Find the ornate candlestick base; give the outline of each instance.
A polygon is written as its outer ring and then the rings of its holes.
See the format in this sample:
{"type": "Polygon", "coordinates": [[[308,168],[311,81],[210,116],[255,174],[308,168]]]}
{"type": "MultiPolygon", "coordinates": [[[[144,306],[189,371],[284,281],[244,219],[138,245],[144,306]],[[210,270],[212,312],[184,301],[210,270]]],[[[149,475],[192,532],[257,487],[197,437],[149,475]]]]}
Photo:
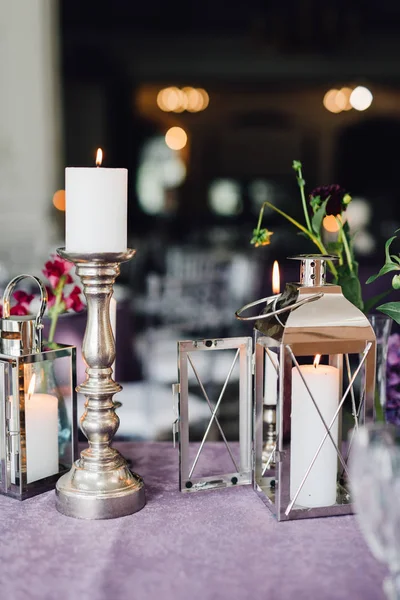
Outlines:
{"type": "Polygon", "coordinates": [[[142,478],[130,471],[124,457],[110,445],[119,425],[119,419],[115,412],[116,405],[113,400],[113,395],[121,390],[121,386],[112,379],[112,365],[115,359],[115,345],[109,317],[109,305],[113,292],[113,285],[120,270],[120,263],[127,261],[134,256],[135,250],[117,253],[79,254],[69,253],[62,249],[57,249],[58,254],[76,265],[76,273],[81,279],[88,309],[87,325],[83,342],[82,353],[87,366],[87,379],[76,390],[86,395],[85,412],[81,418],[81,428],[88,440],[90,446],[81,453],[80,459],[76,461],[70,471],[59,479],[56,486],[56,506],[58,511],[68,516],[85,519],[106,519],[124,516],[140,510],[145,504],[145,489],[142,478]]]}

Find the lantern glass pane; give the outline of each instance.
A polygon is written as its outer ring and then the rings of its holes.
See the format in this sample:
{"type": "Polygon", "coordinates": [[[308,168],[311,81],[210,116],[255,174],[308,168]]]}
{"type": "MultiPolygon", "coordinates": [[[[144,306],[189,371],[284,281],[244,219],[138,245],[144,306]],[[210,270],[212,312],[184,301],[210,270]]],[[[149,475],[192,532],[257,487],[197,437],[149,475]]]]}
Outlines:
{"type": "Polygon", "coordinates": [[[28,484],[51,476],[69,469],[72,463],[73,417],[73,397],[71,356],[66,355],[48,360],[41,360],[24,365],[23,398],[23,412],[25,427],[26,461],[26,480],[28,484]]]}
{"type": "Polygon", "coordinates": [[[373,377],[366,367],[371,344],[360,344],[359,352],[340,354],[329,353],[329,344],[322,345],[318,364],[314,361],[318,351],[318,343],[314,355],[300,353],[302,348],[293,348],[288,345],[267,346],[276,343],[270,338],[256,335],[256,362],[255,479],[258,491],[262,493],[280,519],[301,518],[351,512],[344,506],[350,503],[348,472],[347,466],[354,432],[371,412],[371,390],[373,386],[373,377]],[[264,400],[273,401],[277,399],[276,410],[276,439],[275,454],[271,459],[265,451],[266,446],[270,439],[269,430],[271,418],[269,414],[270,408],[264,400]],[[279,375],[277,381],[269,366],[272,357],[279,365],[279,375]]]}
{"type": "Polygon", "coordinates": [[[179,411],[180,457],[180,467],[181,490],[188,492],[251,482],[251,338],[233,338],[179,343],[180,392],[179,411]],[[221,442],[224,448],[221,453],[221,442]]]}

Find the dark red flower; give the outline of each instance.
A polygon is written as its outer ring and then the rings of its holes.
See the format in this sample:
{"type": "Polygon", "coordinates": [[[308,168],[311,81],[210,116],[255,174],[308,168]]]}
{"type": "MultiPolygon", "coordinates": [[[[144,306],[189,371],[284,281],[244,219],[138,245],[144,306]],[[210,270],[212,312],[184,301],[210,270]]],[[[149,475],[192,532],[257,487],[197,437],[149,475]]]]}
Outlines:
{"type": "Polygon", "coordinates": [[[84,309],[84,305],[80,297],[81,291],[79,287],[75,286],[70,293],[68,297],[63,298],[65,304],[66,310],[72,309],[76,312],[80,312],[84,309]]]}
{"type": "Polygon", "coordinates": [[[310,202],[315,212],[324,201],[329,198],[326,207],[326,215],[339,215],[346,210],[347,206],[351,200],[351,198],[341,186],[337,184],[333,184],[331,185],[321,186],[314,189],[310,195],[310,202]]]}
{"type": "Polygon", "coordinates": [[[53,261],[48,261],[45,263],[45,267],[42,272],[46,276],[54,290],[56,289],[62,276],[65,276],[65,285],[73,282],[72,278],[69,272],[73,265],[69,262],[59,257],[55,256],[53,261]]]}
{"type": "Polygon", "coordinates": [[[28,308],[34,297],[34,294],[29,294],[24,291],[18,290],[13,293],[14,300],[15,299],[16,300],[18,305],[19,304],[25,306],[28,308]]]}

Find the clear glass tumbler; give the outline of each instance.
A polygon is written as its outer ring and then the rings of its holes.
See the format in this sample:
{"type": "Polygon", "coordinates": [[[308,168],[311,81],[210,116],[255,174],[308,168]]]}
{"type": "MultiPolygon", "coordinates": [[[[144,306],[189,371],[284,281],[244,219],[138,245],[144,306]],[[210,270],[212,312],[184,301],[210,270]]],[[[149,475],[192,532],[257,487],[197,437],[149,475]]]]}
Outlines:
{"type": "Polygon", "coordinates": [[[388,566],[390,574],[385,580],[383,585],[387,598],[391,600],[400,600],[400,429],[388,424],[378,423],[360,427],[355,436],[350,465],[351,488],[355,509],[360,528],[372,552],[376,558],[388,566]]]}

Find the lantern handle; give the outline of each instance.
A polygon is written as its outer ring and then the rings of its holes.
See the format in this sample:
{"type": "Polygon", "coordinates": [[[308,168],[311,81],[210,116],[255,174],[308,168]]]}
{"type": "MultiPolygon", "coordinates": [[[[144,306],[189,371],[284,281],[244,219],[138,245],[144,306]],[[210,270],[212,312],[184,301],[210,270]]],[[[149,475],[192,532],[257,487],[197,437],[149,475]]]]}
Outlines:
{"type": "Polygon", "coordinates": [[[323,297],[324,294],[321,292],[308,297],[301,300],[295,303],[273,311],[268,313],[252,316],[245,317],[241,316],[241,313],[250,308],[264,303],[270,300],[275,299],[274,306],[281,294],[275,295],[270,296],[262,299],[257,300],[246,305],[237,311],[235,313],[236,318],[243,321],[250,321],[264,319],[281,314],[285,312],[299,307],[309,302],[315,301],[323,297]]]}
{"type": "Polygon", "coordinates": [[[35,319],[35,340],[36,348],[41,349],[42,335],[43,324],[42,319],[46,309],[48,301],[48,293],[42,281],[38,278],[29,274],[21,274],[21,275],[14,277],[8,284],[4,291],[3,298],[3,318],[10,318],[10,298],[17,284],[22,280],[26,278],[32,279],[39,285],[41,296],[39,309],[35,319]]]}

